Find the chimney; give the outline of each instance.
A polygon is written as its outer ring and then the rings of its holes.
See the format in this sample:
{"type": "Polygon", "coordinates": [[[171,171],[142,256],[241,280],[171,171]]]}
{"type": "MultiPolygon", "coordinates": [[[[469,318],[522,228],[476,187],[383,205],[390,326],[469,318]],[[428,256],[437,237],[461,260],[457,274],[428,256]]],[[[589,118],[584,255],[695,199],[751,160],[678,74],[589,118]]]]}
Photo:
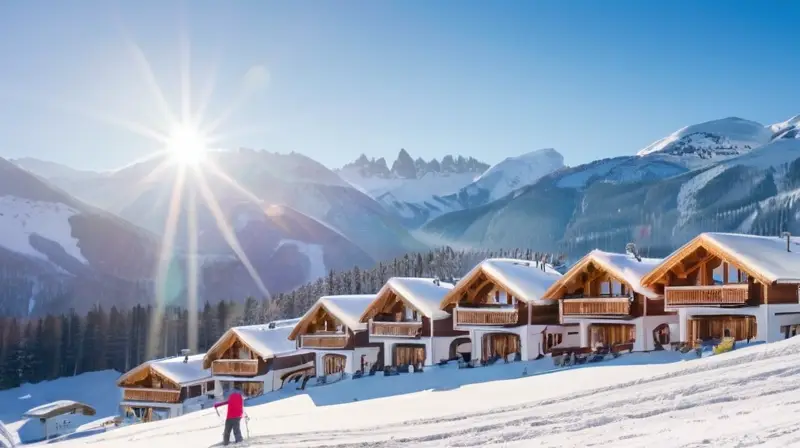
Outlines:
{"type": "Polygon", "coordinates": [[[185,356],[184,357],[183,363],[188,363],[189,353],[190,355],[190,350],[188,349],[182,349],[181,351],[181,355],[185,356]]]}
{"type": "Polygon", "coordinates": [[[630,254],[634,257],[635,257],[637,261],[641,262],[642,260],[634,243],[632,242],[628,242],[630,243],[627,243],[625,248],[626,252],[630,254]]]}
{"type": "Polygon", "coordinates": [[[440,286],[440,280],[438,276],[436,276],[433,281],[433,282],[436,286],[440,286]]]}
{"type": "Polygon", "coordinates": [[[790,232],[782,232],[781,236],[786,239],[786,248],[787,252],[791,252],[790,246],[791,240],[791,236],[790,232]]]}

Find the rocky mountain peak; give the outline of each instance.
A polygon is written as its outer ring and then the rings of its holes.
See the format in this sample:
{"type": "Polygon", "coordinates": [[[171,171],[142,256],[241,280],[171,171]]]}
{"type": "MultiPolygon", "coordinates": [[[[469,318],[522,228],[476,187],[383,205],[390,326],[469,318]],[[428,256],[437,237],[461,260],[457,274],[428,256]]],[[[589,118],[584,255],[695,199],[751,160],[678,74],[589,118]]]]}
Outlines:
{"type": "Polygon", "coordinates": [[[467,158],[460,156],[446,155],[441,160],[433,159],[426,161],[421,157],[413,158],[407,150],[401,148],[396,159],[392,164],[390,170],[384,158],[369,158],[363,154],[354,161],[344,166],[341,170],[355,170],[363,177],[396,178],[411,179],[419,178],[429,173],[474,173],[478,176],[490,166],[472,157],[467,158]]]}

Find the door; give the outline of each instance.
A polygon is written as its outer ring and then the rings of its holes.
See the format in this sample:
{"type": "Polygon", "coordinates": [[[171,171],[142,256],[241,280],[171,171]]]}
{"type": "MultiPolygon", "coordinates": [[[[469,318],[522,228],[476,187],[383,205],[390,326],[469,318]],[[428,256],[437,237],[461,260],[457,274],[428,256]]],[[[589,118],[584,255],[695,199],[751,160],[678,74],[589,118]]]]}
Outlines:
{"type": "Polygon", "coordinates": [[[426,354],[424,345],[412,344],[398,344],[394,346],[394,366],[403,366],[423,364],[424,366],[426,354]]]}
{"type": "Polygon", "coordinates": [[[487,360],[496,356],[505,359],[511,354],[518,353],[521,349],[519,336],[514,334],[500,333],[490,333],[483,336],[482,359],[487,360]]]}
{"type": "Polygon", "coordinates": [[[322,359],[324,371],[324,375],[330,375],[338,373],[344,372],[346,363],[346,356],[342,355],[334,354],[325,354],[322,359]]]}

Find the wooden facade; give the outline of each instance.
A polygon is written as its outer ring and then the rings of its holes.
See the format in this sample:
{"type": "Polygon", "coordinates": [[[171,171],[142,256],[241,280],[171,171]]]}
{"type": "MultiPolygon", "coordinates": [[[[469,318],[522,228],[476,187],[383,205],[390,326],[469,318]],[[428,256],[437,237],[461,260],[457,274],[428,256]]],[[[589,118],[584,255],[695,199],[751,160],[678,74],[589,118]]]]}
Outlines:
{"type": "MultiPolygon", "coordinates": [[[[764,273],[738,259],[736,255],[717,245],[713,239],[702,234],[675,252],[642,280],[643,284],[651,286],[655,290],[665,292],[667,307],[747,307],[771,304],[783,304],[798,303],[798,284],[774,282],[764,273]]],[[[764,253],[764,257],[769,257],[769,253],[764,253]]]]}
{"type": "MultiPolygon", "coordinates": [[[[547,290],[545,297],[560,300],[562,318],[595,318],[629,320],[645,316],[654,316],[667,314],[664,309],[664,297],[653,291],[644,291],[648,295],[642,294],[642,288],[635,289],[616,266],[609,265],[592,252],[578,262],[553,285],[547,290]]],[[[607,254],[611,256],[622,256],[622,254],[607,254]]]]}
{"type": "Polygon", "coordinates": [[[694,343],[698,341],[715,340],[720,340],[724,338],[731,337],[735,340],[748,340],[755,339],[757,334],[757,324],[755,316],[741,315],[704,315],[702,316],[694,316],[687,321],[687,342],[694,343]]]}
{"type": "Polygon", "coordinates": [[[213,361],[211,368],[212,375],[248,376],[254,376],[258,374],[259,363],[257,359],[247,359],[243,360],[239,359],[219,359],[213,361]]]}
{"type": "Polygon", "coordinates": [[[558,315],[559,311],[557,302],[536,304],[530,304],[519,298],[505,285],[480,268],[476,268],[447,294],[441,304],[441,308],[451,313],[456,325],[461,327],[480,326],[515,327],[527,325],[559,325],[558,315]]]}
{"type": "Polygon", "coordinates": [[[162,389],[142,388],[125,388],[123,391],[123,400],[128,401],[154,402],[163,403],[179,403],[181,400],[181,390],[162,389]]]}

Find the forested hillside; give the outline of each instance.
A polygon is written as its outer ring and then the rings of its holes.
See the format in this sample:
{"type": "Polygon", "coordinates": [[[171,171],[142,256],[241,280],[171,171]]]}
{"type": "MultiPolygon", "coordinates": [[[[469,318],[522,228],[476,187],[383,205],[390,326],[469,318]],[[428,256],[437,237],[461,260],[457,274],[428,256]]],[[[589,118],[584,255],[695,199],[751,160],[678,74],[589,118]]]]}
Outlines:
{"type": "Polygon", "coordinates": [[[499,251],[454,250],[447,247],[423,253],[411,253],[366,271],[358,268],[340,272],[331,272],[325,277],[287,294],[279,294],[272,300],[259,301],[250,297],[240,306],[235,301],[224,301],[212,306],[207,303],[197,314],[197,340],[189,340],[189,312],[184,308],[169,307],[159,311],[150,306],[138,306],[127,310],[97,305],[85,316],[73,312],[34,319],[0,318],[0,389],[14,387],[27,382],[36,382],[93,371],[111,369],[124,372],[146,360],[177,355],[181,349],[190,348],[196,353],[203,353],[229,328],[236,325],[266,323],[273,320],[301,316],[321,295],[375,293],[392,276],[435,277],[451,281],[463,275],[483,259],[491,257],[506,257],[533,260],[546,260],[557,265],[563,262],[563,257],[520,249],[499,251]]]}

